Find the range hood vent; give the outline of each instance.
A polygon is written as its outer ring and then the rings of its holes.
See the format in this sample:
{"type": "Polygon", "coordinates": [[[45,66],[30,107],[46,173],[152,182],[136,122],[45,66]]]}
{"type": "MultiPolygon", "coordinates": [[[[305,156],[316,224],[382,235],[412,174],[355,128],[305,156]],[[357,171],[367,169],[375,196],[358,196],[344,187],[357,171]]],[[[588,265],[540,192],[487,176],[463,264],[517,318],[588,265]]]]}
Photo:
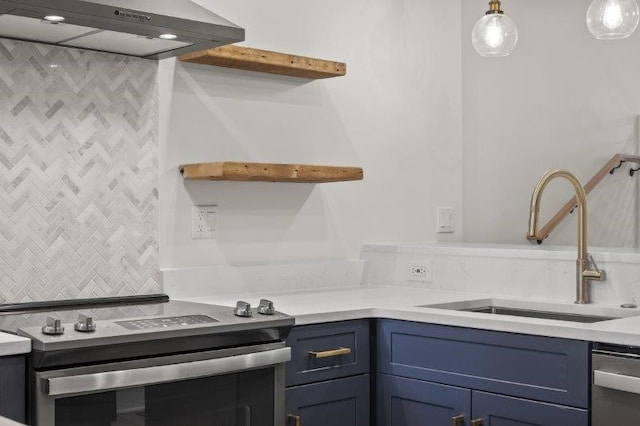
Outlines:
{"type": "Polygon", "coordinates": [[[243,41],[245,30],[189,0],[0,0],[0,38],[7,38],[128,55],[150,59],[161,59],[243,41]]]}

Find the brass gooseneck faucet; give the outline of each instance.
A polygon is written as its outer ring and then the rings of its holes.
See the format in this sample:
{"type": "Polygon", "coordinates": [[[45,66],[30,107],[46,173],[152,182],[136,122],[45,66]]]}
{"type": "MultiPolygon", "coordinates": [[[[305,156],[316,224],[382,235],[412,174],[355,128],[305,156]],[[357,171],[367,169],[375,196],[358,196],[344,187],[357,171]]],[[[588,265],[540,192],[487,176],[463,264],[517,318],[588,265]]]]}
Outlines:
{"type": "Polygon", "coordinates": [[[553,169],[546,172],[541,178],[534,189],[531,200],[528,237],[530,239],[544,240],[545,236],[538,236],[538,221],[541,196],[547,184],[552,180],[556,178],[564,178],[570,182],[574,190],[577,203],[578,215],[578,240],[576,268],[576,304],[584,304],[589,303],[588,286],[588,280],[604,280],[604,271],[598,269],[592,258],[589,261],[587,250],[587,212],[586,195],[584,189],[578,180],[572,173],[567,170],[561,169],[553,169]],[[594,269],[589,269],[592,263],[594,269]]]}

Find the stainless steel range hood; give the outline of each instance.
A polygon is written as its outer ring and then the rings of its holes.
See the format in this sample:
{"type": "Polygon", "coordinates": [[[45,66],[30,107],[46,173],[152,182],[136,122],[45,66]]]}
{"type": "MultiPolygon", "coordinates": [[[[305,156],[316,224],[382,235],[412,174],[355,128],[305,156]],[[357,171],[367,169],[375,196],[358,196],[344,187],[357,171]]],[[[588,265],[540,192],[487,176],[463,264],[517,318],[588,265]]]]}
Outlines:
{"type": "Polygon", "coordinates": [[[189,0],[0,0],[0,37],[85,49],[109,52],[151,59],[161,59],[245,40],[243,29],[189,0]]]}

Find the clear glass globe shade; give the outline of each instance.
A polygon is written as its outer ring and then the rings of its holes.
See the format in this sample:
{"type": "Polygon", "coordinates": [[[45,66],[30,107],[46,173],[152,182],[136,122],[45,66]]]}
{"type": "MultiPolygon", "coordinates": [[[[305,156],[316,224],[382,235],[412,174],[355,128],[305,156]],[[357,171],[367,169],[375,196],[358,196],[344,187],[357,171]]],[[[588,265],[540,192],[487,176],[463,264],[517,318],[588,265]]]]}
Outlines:
{"type": "Polygon", "coordinates": [[[620,39],[629,37],[634,32],[638,25],[640,18],[640,11],[635,0],[593,0],[588,9],[586,19],[588,28],[595,38],[600,39],[620,39]]]}
{"type": "Polygon", "coordinates": [[[518,33],[515,22],[510,18],[503,14],[487,14],[478,20],[474,26],[472,33],[472,42],[475,49],[481,56],[490,57],[496,57],[509,55],[517,43],[518,33]]]}

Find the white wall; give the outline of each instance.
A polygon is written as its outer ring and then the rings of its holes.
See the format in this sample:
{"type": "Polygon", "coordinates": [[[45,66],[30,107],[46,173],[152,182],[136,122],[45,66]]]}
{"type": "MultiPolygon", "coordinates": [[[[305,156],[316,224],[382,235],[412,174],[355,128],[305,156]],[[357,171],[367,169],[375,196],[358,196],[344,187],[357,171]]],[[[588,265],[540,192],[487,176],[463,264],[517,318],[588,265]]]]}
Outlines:
{"type": "Polygon", "coordinates": [[[462,236],[462,181],[460,25],[461,1],[447,2],[447,14],[436,13],[442,4],[433,0],[396,0],[366,1],[312,0],[303,2],[291,0],[199,0],[201,4],[247,29],[246,46],[347,62],[347,77],[315,81],[211,67],[162,61],[160,67],[161,128],[160,133],[160,268],[345,259],[358,257],[361,243],[387,241],[424,241],[436,239],[435,206],[454,206],[457,232],[444,238],[458,241],[462,236]],[[336,165],[358,165],[364,167],[365,181],[314,185],[301,184],[204,182],[182,181],[177,166],[188,162],[225,161],[291,162],[336,165]],[[216,240],[192,240],[190,234],[190,206],[217,203],[220,207],[220,237],[216,240]]]}
{"type": "MultiPolygon", "coordinates": [[[[517,23],[520,35],[518,44],[511,56],[504,58],[483,58],[476,54],[469,37],[474,23],[486,10],[485,2],[464,2],[462,10],[462,55],[464,183],[463,193],[465,241],[524,243],[531,191],[544,171],[553,167],[567,168],[575,173],[584,184],[615,152],[634,153],[636,148],[636,116],[640,111],[640,31],[629,39],[616,41],[600,41],[593,38],[586,27],[585,15],[589,0],[552,1],[506,0],[502,7],[517,23]]],[[[637,177],[630,179],[627,168],[604,181],[589,197],[589,229],[591,245],[610,246],[629,246],[635,243],[637,177]]],[[[558,181],[551,184],[543,201],[544,222],[573,195],[567,183],[558,181]]],[[[576,244],[576,219],[574,214],[548,239],[551,244],[576,244]]]]}

